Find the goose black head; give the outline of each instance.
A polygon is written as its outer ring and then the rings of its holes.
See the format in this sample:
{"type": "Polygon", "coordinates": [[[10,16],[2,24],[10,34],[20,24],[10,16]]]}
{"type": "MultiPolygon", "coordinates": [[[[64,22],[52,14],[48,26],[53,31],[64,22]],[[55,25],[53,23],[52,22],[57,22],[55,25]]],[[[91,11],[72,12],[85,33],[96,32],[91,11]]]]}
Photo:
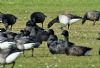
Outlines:
{"type": "Polygon", "coordinates": [[[53,29],[49,29],[48,32],[50,35],[54,35],[54,30],[53,29]]]}
{"type": "Polygon", "coordinates": [[[29,36],[30,34],[31,33],[27,30],[24,30],[24,34],[25,36],[29,36]]]}
{"type": "Polygon", "coordinates": [[[53,41],[58,40],[58,37],[55,35],[50,35],[50,37],[48,39],[53,41]]]}
{"type": "Polygon", "coordinates": [[[36,24],[34,20],[32,19],[33,20],[29,20],[26,24],[26,26],[36,26],[36,24]]]}
{"type": "Polygon", "coordinates": [[[6,29],[4,28],[0,28],[0,32],[6,32],[6,29]]]}
{"type": "Polygon", "coordinates": [[[67,30],[63,30],[61,34],[67,37],[69,37],[69,32],[67,30]]]}

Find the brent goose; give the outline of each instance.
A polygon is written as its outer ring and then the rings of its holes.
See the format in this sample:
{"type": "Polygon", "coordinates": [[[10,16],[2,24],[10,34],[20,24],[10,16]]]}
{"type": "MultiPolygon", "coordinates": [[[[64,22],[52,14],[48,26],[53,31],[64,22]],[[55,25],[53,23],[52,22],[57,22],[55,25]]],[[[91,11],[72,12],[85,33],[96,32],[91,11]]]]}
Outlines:
{"type": "Polygon", "coordinates": [[[83,18],[82,23],[83,25],[87,19],[88,20],[93,21],[93,25],[95,25],[95,22],[99,20],[100,18],[100,12],[96,11],[88,11],[90,12],[86,12],[83,18]]]}
{"type": "Polygon", "coordinates": [[[43,23],[45,19],[46,15],[44,13],[40,12],[33,12],[30,17],[32,21],[33,19],[34,23],[42,23],[42,29],[43,27],[43,23]]]}
{"type": "Polygon", "coordinates": [[[80,20],[82,17],[76,15],[68,14],[61,14],[48,23],[48,28],[50,28],[54,23],[59,22],[57,23],[61,22],[60,23],[64,24],[64,26],[61,26],[61,29],[67,25],[68,25],[68,30],[70,25],[70,24],[74,23],[80,20]]]}
{"type": "Polygon", "coordinates": [[[40,43],[38,42],[34,42],[34,38],[27,36],[28,37],[23,36],[25,37],[21,37],[20,39],[16,40],[16,44],[18,49],[23,50],[23,54],[25,57],[24,52],[26,50],[32,50],[32,58],[33,56],[34,47],[37,47],[35,46],[39,47],[40,45],[40,43]]]}
{"type": "Polygon", "coordinates": [[[4,68],[5,68],[5,65],[8,64],[13,64],[12,67],[13,68],[14,68],[15,62],[16,59],[20,56],[22,52],[19,50],[15,48],[8,48],[6,49],[0,49],[0,64],[4,65],[1,67],[4,68]]]}
{"type": "MultiPolygon", "coordinates": [[[[92,48],[87,47],[83,46],[75,45],[77,44],[68,43],[68,45],[65,50],[65,53],[68,55],[79,56],[83,56],[87,54],[87,52],[91,50],[92,48]]],[[[68,32],[69,31],[65,30],[62,32],[62,34],[65,38],[66,41],[68,41],[68,34],[67,36],[68,32]]]]}
{"type": "Polygon", "coordinates": [[[64,40],[58,40],[57,36],[55,35],[50,35],[50,37],[48,39],[47,43],[49,50],[52,54],[65,54],[65,50],[68,46],[68,44],[72,44],[68,41],[69,34],[67,30],[64,34],[64,40]]]}
{"type": "Polygon", "coordinates": [[[49,31],[42,30],[37,32],[37,37],[42,41],[47,41],[50,35],[54,35],[54,30],[52,29],[47,30],[49,31]]]}
{"type": "Polygon", "coordinates": [[[15,15],[9,14],[5,14],[0,12],[0,23],[1,21],[4,25],[6,29],[6,31],[9,27],[9,24],[11,26],[10,29],[12,29],[12,27],[16,22],[17,17],[15,15]]]}

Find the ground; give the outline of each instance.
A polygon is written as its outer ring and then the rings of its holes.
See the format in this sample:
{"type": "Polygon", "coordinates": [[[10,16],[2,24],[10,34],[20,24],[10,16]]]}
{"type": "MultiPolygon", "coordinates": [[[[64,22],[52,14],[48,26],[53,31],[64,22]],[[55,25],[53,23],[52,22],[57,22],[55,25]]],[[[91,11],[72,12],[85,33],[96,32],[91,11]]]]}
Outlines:
{"type": "MultiPolygon", "coordinates": [[[[100,46],[100,41],[99,41],[95,39],[99,36],[98,34],[100,31],[100,21],[96,22],[96,24],[95,26],[91,25],[94,24],[90,21],[85,21],[87,22],[83,25],[81,24],[81,20],[75,24],[72,24],[69,30],[67,28],[63,28],[69,31],[70,35],[70,41],[74,42],[79,45],[84,46],[90,47],[94,49],[92,51],[90,55],[91,56],[82,56],[78,57],[76,56],[58,55],[54,55],[50,54],[50,53],[47,47],[46,42],[42,42],[44,43],[39,47],[41,48],[35,49],[34,53],[34,57],[31,57],[31,51],[27,51],[25,52],[26,56],[27,57],[23,57],[23,55],[19,56],[21,57],[17,59],[15,66],[15,68],[100,68],[100,59],[99,61],[100,56],[98,54],[98,50],[100,46]]],[[[100,0],[0,0],[0,12],[6,13],[10,13],[15,15],[19,18],[18,19],[16,23],[13,27],[13,30],[11,31],[18,32],[19,32],[19,30],[24,28],[25,27],[25,23],[29,20],[31,13],[35,12],[36,11],[40,11],[44,13],[47,17],[44,23],[45,27],[43,27],[47,30],[48,30],[47,26],[48,22],[52,20],[54,18],[60,13],[63,12],[75,14],[81,16],[82,16],[88,11],[95,10],[100,11],[100,0]]],[[[56,34],[59,38],[59,39],[63,39],[64,38],[60,35],[61,31],[61,30],[56,27],[59,27],[61,24],[56,23],[58,24],[55,24],[50,28],[54,29],[54,30],[56,34]]],[[[10,68],[12,66],[10,65],[6,65],[6,68],[10,68]]],[[[0,23],[0,27],[4,27],[2,23],[0,23]]],[[[38,25],[41,26],[41,24],[38,25]]]]}

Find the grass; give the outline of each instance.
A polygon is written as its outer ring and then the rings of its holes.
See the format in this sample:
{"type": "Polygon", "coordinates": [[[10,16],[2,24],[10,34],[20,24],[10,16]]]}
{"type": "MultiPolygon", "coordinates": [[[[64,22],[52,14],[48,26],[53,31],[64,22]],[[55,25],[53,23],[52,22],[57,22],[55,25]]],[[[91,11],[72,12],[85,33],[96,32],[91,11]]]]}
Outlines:
{"type": "MultiPolygon", "coordinates": [[[[26,57],[22,57],[24,56],[22,54],[20,58],[18,58],[18,60],[16,62],[15,68],[100,68],[100,63],[99,65],[100,59],[99,61],[100,56],[98,54],[98,50],[100,46],[100,41],[98,41],[94,38],[98,37],[98,32],[100,32],[100,21],[97,22],[95,26],[91,25],[94,23],[92,23],[89,21],[88,21],[83,25],[81,25],[81,21],[80,21],[77,23],[70,26],[72,27],[68,30],[70,34],[70,41],[76,42],[75,43],[83,46],[87,46],[93,48],[92,53],[91,51],[91,56],[84,56],[78,57],[74,56],[58,55],[53,55],[49,52],[47,47],[46,42],[43,42],[43,43],[40,48],[36,49],[35,48],[34,54],[34,58],[30,57],[31,53],[32,52],[28,51],[26,53],[26,57]]],[[[45,13],[48,17],[46,19],[44,23],[46,31],[47,29],[48,31],[47,26],[48,22],[58,15],[61,12],[66,12],[83,16],[86,11],[95,10],[100,11],[100,1],[98,0],[27,0],[0,0],[0,11],[6,13],[11,13],[17,16],[18,18],[18,19],[17,23],[13,26],[13,30],[14,32],[18,32],[19,30],[24,28],[25,26],[25,24],[29,18],[31,13],[37,11],[41,11],[45,13]]],[[[59,24],[55,24],[50,28],[53,28],[60,39],[63,38],[60,34],[61,32],[62,31],[56,28],[61,25],[59,24]]],[[[10,68],[11,66],[12,65],[7,65],[6,68],[10,68]]],[[[1,22],[0,27],[4,27],[1,22]]],[[[40,23],[39,25],[41,26],[40,23]]],[[[67,29],[66,27],[65,29],[67,29]]]]}

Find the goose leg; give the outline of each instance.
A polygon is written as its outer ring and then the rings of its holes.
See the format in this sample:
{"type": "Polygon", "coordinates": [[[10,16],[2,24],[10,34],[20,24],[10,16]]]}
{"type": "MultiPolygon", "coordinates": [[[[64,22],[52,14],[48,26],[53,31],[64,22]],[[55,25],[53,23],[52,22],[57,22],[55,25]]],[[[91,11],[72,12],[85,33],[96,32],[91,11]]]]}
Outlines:
{"type": "Polygon", "coordinates": [[[23,55],[25,58],[25,53],[23,49],[23,55]]]}
{"type": "Polygon", "coordinates": [[[8,29],[8,25],[7,20],[4,20],[3,23],[4,24],[6,31],[8,29]]]}
{"type": "Polygon", "coordinates": [[[43,21],[42,23],[42,29],[43,27],[43,21]]]}
{"type": "Polygon", "coordinates": [[[93,24],[94,26],[96,21],[94,19],[93,24]]]}
{"type": "Polygon", "coordinates": [[[12,30],[12,26],[11,24],[10,30],[12,30]]]}
{"type": "Polygon", "coordinates": [[[68,22],[68,30],[70,26],[70,25],[68,22]]]}
{"type": "Polygon", "coordinates": [[[3,63],[2,68],[5,68],[5,64],[4,65],[3,63]]]}
{"type": "Polygon", "coordinates": [[[86,19],[83,19],[82,22],[83,25],[86,21],[86,19]]]}
{"type": "Polygon", "coordinates": [[[34,48],[32,48],[32,56],[33,58],[33,54],[34,48]]]}
{"type": "Polygon", "coordinates": [[[6,23],[4,23],[5,28],[7,31],[8,27],[8,24],[6,23]]]}
{"type": "Polygon", "coordinates": [[[14,68],[15,62],[13,62],[12,68],[14,68]]]}

